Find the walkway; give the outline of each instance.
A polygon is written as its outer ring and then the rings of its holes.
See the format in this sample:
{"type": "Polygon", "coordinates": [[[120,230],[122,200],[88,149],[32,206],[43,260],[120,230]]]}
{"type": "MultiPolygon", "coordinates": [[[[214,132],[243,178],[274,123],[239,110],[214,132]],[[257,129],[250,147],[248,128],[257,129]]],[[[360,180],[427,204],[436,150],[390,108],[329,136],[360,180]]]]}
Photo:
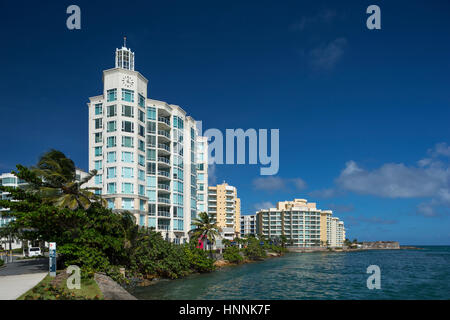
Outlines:
{"type": "Polygon", "coordinates": [[[6,265],[6,267],[0,269],[0,300],[14,300],[21,296],[24,293],[39,283],[48,273],[48,259],[35,259],[31,260],[20,260],[6,265]]]}

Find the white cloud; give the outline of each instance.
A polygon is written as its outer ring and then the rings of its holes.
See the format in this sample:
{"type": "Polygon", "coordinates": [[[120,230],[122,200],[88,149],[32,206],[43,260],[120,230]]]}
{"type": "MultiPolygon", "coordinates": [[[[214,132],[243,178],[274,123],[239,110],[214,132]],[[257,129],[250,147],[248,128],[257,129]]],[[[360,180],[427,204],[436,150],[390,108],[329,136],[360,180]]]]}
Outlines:
{"type": "Polygon", "coordinates": [[[450,146],[447,145],[447,143],[443,142],[441,143],[436,144],[434,148],[428,151],[428,153],[432,155],[433,157],[437,157],[441,156],[450,157],[450,146]]]}
{"type": "Polygon", "coordinates": [[[265,177],[260,177],[253,180],[253,185],[256,190],[261,190],[269,192],[273,192],[283,190],[295,189],[296,191],[300,191],[306,189],[306,185],[305,181],[300,178],[286,179],[276,176],[269,176],[265,177]]]}
{"type": "Polygon", "coordinates": [[[361,194],[366,194],[392,198],[404,198],[427,197],[434,196],[450,176],[448,172],[441,170],[427,167],[423,168],[413,167],[409,167],[402,164],[388,163],[377,169],[370,171],[362,169],[353,161],[346,162],[346,167],[341,173],[336,182],[341,188],[350,191],[361,194]]]}
{"type": "Polygon", "coordinates": [[[348,161],[338,177],[335,181],[335,186],[331,188],[319,190],[315,190],[309,193],[310,197],[325,198],[334,198],[345,192],[351,192],[359,194],[376,196],[386,198],[416,198],[425,200],[417,206],[417,213],[429,217],[439,216],[443,213],[450,213],[450,147],[445,143],[437,143],[434,148],[428,150],[429,157],[417,161],[417,166],[408,166],[402,163],[387,163],[378,168],[370,170],[365,169],[360,166],[354,161],[348,161]]]}
{"type": "Polygon", "coordinates": [[[330,42],[323,44],[316,48],[312,49],[309,53],[309,57],[311,64],[314,68],[328,70],[332,69],[336,64],[342,57],[345,49],[347,45],[347,38],[338,38],[330,42]]]}
{"type": "Polygon", "coordinates": [[[264,209],[275,208],[275,206],[272,202],[266,201],[262,201],[264,202],[256,203],[254,205],[254,209],[257,211],[264,209]]]}
{"type": "Polygon", "coordinates": [[[307,186],[305,181],[300,178],[296,178],[291,180],[295,186],[298,191],[300,191],[306,189],[307,186]]]}
{"type": "Polygon", "coordinates": [[[315,24],[326,23],[330,23],[337,17],[337,13],[333,10],[328,9],[323,11],[322,11],[315,15],[309,16],[304,16],[302,17],[297,21],[291,25],[291,29],[295,31],[303,31],[308,27],[315,24]]]}
{"type": "Polygon", "coordinates": [[[326,199],[335,197],[339,195],[340,193],[340,191],[335,188],[327,188],[329,189],[324,189],[311,191],[308,195],[311,197],[316,198],[326,199]]]}

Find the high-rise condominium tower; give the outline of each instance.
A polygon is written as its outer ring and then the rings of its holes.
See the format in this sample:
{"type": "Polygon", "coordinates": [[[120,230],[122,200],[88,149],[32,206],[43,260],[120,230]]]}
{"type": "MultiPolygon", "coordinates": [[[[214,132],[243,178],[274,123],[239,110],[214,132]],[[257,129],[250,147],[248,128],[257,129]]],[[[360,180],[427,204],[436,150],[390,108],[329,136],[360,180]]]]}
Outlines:
{"type": "Polygon", "coordinates": [[[240,200],[237,196],[237,190],[235,186],[230,186],[224,182],[225,183],[215,186],[209,186],[208,191],[208,213],[212,216],[212,220],[222,229],[222,233],[224,238],[231,240],[240,234],[241,227],[240,224],[240,200]]]}
{"type": "MultiPolygon", "coordinates": [[[[182,243],[188,240],[188,233],[191,228],[191,219],[197,216],[197,147],[198,141],[203,141],[198,135],[194,119],[187,115],[185,111],[178,106],[147,98],[148,81],[142,74],[135,70],[135,54],[128,48],[124,46],[120,49],[116,49],[115,68],[103,71],[103,93],[89,99],[89,170],[97,169],[98,173],[92,183],[108,202],[109,207],[115,210],[132,212],[140,226],[154,228],[162,233],[163,237],[176,243],[182,243]]],[[[207,166],[202,168],[203,180],[207,173],[207,166]]]]}

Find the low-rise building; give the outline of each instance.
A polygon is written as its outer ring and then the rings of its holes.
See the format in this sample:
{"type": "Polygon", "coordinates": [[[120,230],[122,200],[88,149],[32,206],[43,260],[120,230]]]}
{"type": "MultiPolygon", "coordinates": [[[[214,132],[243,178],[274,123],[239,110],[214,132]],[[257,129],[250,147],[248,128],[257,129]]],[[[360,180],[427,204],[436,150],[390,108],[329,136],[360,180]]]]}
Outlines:
{"type": "Polygon", "coordinates": [[[252,214],[254,215],[242,215],[240,219],[241,219],[241,232],[240,230],[241,237],[244,236],[252,235],[256,236],[258,234],[257,229],[257,219],[256,214],[252,214]]]}

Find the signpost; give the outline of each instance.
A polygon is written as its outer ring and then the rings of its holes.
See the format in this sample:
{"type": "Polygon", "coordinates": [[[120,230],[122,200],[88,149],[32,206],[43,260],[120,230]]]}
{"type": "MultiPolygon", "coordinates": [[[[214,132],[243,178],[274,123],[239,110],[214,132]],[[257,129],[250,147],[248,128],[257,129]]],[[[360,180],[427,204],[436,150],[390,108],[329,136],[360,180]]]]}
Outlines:
{"type": "Polygon", "coordinates": [[[49,242],[49,272],[51,277],[56,277],[56,244],[55,242],[51,242],[50,244],[49,242]]]}

